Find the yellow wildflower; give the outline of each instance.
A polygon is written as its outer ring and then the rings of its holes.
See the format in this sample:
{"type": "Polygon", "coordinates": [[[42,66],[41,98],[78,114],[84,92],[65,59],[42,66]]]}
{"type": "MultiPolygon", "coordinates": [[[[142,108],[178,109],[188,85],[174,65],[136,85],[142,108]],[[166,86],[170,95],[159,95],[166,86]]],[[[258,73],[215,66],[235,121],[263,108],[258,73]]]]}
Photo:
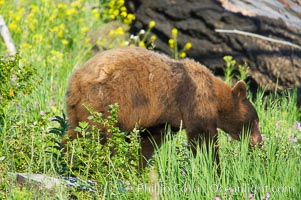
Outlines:
{"type": "Polygon", "coordinates": [[[126,11],[122,11],[120,15],[121,17],[126,18],[127,16],[127,12],[126,11]]]}
{"type": "Polygon", "coordinates": [[[71,3],[71,7],[76,8],[77,8],[81,7],[81,3],[83,2],[80,1],[75,1],[71,3]]]}
{"type": "Polygon", "coordinates": [[[119,35],[123,35],[124,33],[124,31],[122,27],[118,27],[116,30],[116,34],[119,35]]]}
{"type": "Polygon", "coordinates": [[[43,39],[43,35],[41,34],[35,34],[33,37],[34,40],[38,42],[41,42],[43,39]]]}
{"type": "Polygon", "coordinates": [[[9,94],[11,97],[14,96],[14,90],[12,89],[10,89],[9,94]]]}
{"type": "Polygon", "coordinates": [[[52,22],[57,18],[57,14],[56,11],[53,11],[49,18],[49,21],[52,22]]]}
{"type": "Polygon", "coordinates": [[[110,17],[113,21],[115,18],[115,16],[114,15],[110,15],[110,17]]]}
{"type": "Polygon", "coordinates": [[[97,40],[96,42],[97,46],[103,46],[105,44],[106,40],[104,39],[100,39],[102,40],[97,40]]]}
{"type": "Polygon", "coordinates": [[[181,52],[179,55],[180,58],[185,58],[186,57],[186,53],[185,52],[181,52]]]}
{"type": "Polygon", "coordinates": [[[58,111],[58,110],[55,106],[51,106],[51,110],[55,113],[59,112],[58,111]]]}
{"type": "Polygon", "coordinates": [[[139,44],[140,47],[145,47],[145,43],[142,41],[140,41],[139,44]]]}
{"type": "Polygon", "coordinates": [[[115,34],[115,30],[110,30],[109,34],[107,35],[112,36],[115,34]]]}
{"type": "Polygon", "coordinates": [[[61,41],[63,45],[68,45],[69,42],[67,41],[69,40],[63,39],[61,41]]]}
{"type": "Polygon", "coordinates": [[[79,23],[79,24],[84,22],[84,19],[83,18],[79,18],[78,20],[77,18],[77,23],[79,23]]]}
{"type": "Polygon", "coordinates": [[[188,50],[192,48],[192,43],[188,42],[187,42],[184,47],[185,50],[188,50]]]}
{"type": "Polygon", "coordinates": [[[156,22],[152,20],[152,21],[149,22],[148,26],[151,30],[154,26],[155,28],[156,22]]]}
{"type": "Polygon", "coordinates": [[[9,30],[13,32],[17,32],[16,29],[17,31],[18,27],[16,23],[14,22],[10,23],[8,26],[9,30]]]}
{"type": "Polygon", "coordinates": [[[66,11],[66,15],[71,16],[76,14],[76,10],[73,8],[68,9],[66,11]]]}
{"type": "Polygon", "coordinates": [[[109,33],[109,36],[119,35],[123,35],[124,33],[124,31],[122,27],[118,27],[117,29],[113,30],[112,29],[109,33]]]}
{"type": "Polygon", "coordinates": [[[33,4],[31,6],[31,13],[35,14],[36,13],[37,13],[39,9],[37,5],[33,4]]]}
{"type": "Polygon", "coordinates": [[[62,10],[67,9],[67,5],[64,3],[59,3],[58,6],[59,9],[64,9],[62,10]]]}
{"type": "Polygon", "coordinates": [[[65,33],[61,30],[59,30],[57,34],[59,38],[63,38],[64,34],[65,33]]]}
{"type": "Polygon", "coordinates": [[[89,45],[90,43],[90,38],[86,37],[84,40],[85,45],[89,45]]]}
{"type": "Polygon", "coordinates": [[[150,39],[153,43],[157,38],[156,35],[152,35],[150,38],[150,39]]]}
{"type": "Polygon", "coordinates": [[[14,12],[11,10],[8,11],[8,16],[13,18],[13,17],[15,13],[16,12],[14,12]]]}
{"type": "Polygon", "coordinates": [[[89,27],[85,26],[81,28],[81,32],[84,33],[84,34],[88,32],[88,28],[89,27]]]}
{"type": "Polygon", "coordinates": [[[125,19],[122,21],[126,24],[131,24],[134,19],[135,21],[136,16],[135,18],[135,15],[131,14],[127,14],[125,19]]]}
{"type": "Polygon", "coordinates": [[[63,38],[65,30],[65,24],[60,24],[57,28],[53,29],[56,30],[57,34],[59,38],[63,38]]]}
{"type": "Polygon", "coordinates": [[[129,45],[129,41],[122,41],[120,45],[121,46],[128,46],[129,45]]]}
{"type": "Polygon", "coordinates": [[[51,27],[50,32],[54,32],[54,33],[59,31],[59,27],[57,26],[56,26],[52,28],[51,27]]]}
{"type": "Polygon", "coordinates": [[[60,58],[64,57],[62,56],[64,55],[60,52],[55,50],[51,50],[50,53],[54,56],[60,58]]]}
{"type": "Polygon", "coordinates": [[[29,43],[23,42],[25,43],[21,43],[20,48],[23,49],[31,48],[31,45],[29,43]]]}
{"type": "Polygon", "coordinates": [[[170,48],[172,48],[172,50],[175,46],[175,40],[173,39],[169,39],[169,42],[168,40],[170,48]]]}
{"type": "Polygon", "coordinates": [[[65,24],[61,23],[59,26],[60,29],[64,30],[65,28],[65,24]]]}
{"type": "Polygon", "coordinates": [[[177,37],[178,33],[178,29],[174,28],[172,30],[172,35],[173,37],[177,37]]]}
{"type": "Polygon", "coordinates": [[[32,19],[29,25],[30,30],[33,31],[36,29],[36,25],[38,22],[38,20],[36,19],[32,19]]]}
{"type": "Polygon", "coordinates": [[[120,5],[124,5],[125,1],[123,0],[119,0],[118,3],[120,5]]]}
{"type": "Polygon", "coordinates": [[[114,10],[113,14],[116,18],[118,16],[120,12],[118,11],[120,10],[114,10]]]}
{"type": "Polygon", "coordinates": [[[19,22],[21,18],[21,17],[22,16],[19,15],[15,16],[14,20],[17,22],[19,22]]]}
{"type": "Polygon", "coordinates": [[[120,11],[125,12],[127,11],[127,8],[124,6],[123,5],[120,9],[120,11]]]}
{"type": "Polygon", "coordinates": [[[128,14],[127,17],[128,20],[132,21],[136,19],[135,15],[133,14],[128,14]]]}
{"type": "Polygon", "coordinates": [[[92,11],[92,15],[93,14],[95,18],[99,18],[100,17],[100,13],[99,13],[98,9],[93,9],[92,11]]]}

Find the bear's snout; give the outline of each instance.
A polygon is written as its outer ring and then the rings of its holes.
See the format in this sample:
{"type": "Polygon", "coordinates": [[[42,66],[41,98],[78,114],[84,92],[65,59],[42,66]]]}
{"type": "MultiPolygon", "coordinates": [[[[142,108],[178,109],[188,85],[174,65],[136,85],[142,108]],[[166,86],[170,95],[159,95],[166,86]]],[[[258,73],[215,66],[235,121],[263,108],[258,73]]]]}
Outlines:
{"type": "Polygon", "coordinates": [[[258,145],[261,146],[263,139],[259,129],[259,125],[258,122],[255,122],[253,126],[252,131],[250,137],[250,142],[252,146],[258,145]]]}
{"type": "Polygon", "coordinates": [[[257,145],[261,146],[263,140],[261,134],[259,133],[255,133],[257,134],[252,134],[250,140],[251,145],[253,146],[257,145]]]}

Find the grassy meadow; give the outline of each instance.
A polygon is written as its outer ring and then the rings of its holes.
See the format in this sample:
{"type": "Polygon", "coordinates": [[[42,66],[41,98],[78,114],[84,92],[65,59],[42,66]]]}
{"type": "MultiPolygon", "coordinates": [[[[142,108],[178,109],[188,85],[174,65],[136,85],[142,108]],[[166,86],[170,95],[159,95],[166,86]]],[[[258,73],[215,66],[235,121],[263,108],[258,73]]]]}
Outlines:
{"type": "MultiPolygon", "coordinates": [[[[77,130],[89,138],[78,140],[71,144],[70,152],[66,155],[60,152],[59,142],[66,127],[66,121],[62,113],[65,109],[65,93],[68,79],[75,68],[80,67],[93,53],[95,46],[100,50],[131,44],[142,46],[153,46],[157,37],[148,32],[156,23],[151,21],[147,30],[138,32],[137,36],[129,37],[128,26],[135,19],[134,15],[127,13],[123,0],[0,0],[0,11],[10,31],[18,52],[18,58],[0,58],[0,88],[1,96],[0,108],[0,199],[205,199],[226,200],[233,199],[277,199],[301,199],[301,115],[296,106],[296,95],[291,92],[264,96],[262,90],[258,92],[253,102],[259,114],[261,130],[264,136],[264,146],[249,151],[247,137],[241,142],[230,140],[224,132],[219,133],[221,168],[221,173],[218,177],[210,156],[201,152],[194,158],[191,152],[186,149],[185,130],[181,130],[171,141],[167,127],[167,141],[150,162],[151,166],[143,171],[137,171],[137,159],[139,130],[135,130],[128,136],[114,127],[118,108],[113,106],[110,119],[101,119],[101,114],[91,111],[92,118],[100,123],[107,123],[115,135],[110,147],[104,147],[91,138],[96,138],[95,133],[88,130],[88,125],[83,122],[77,130]],[[50,176],[59,178],[75,176],[85,181],[92,180],[91,190],[62,185],[50,190],[42,189],[30,184],[19,185],[9,172],[46,174],[50,176]],[[116,156],[110,156],[109,148],[117,148],[116,156]],[[103,26],[100,37],[95,36],[103,26]],[[125,137],[131,142],[124,142],[125,137]],[[107,25],[108,21],[114,25],[107,25]]],[[[177,58],[186,57],[185,51],[194,47],[188,42],[182,50],[178,49],[176,42],[177,30],[173,29],[169,43],[173,57],[177,58]]],[[[8,54],[4,42],[0,40],[0,52],[3,57],[8,54]]]]}

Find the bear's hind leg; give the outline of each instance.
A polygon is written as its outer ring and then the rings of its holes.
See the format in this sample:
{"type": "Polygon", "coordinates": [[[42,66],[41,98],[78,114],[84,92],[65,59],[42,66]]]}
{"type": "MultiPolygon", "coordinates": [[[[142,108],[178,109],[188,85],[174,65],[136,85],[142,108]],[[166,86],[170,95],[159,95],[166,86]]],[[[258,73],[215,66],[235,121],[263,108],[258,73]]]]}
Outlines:
{"type": "Polygon", "coordinates": [[[61,144],[62,146],[63,152],[66,152],[66,148],[65,148],[68,141],[71,141],[79,137],[81,137],[81,135],[80,135],[76,132],[74,130],[78,125],[79,121],[78,116],[79,111],[77,107],[79,105],[71,105],[73,106],[68,105],[67,107],[68,123],[68,130],[63,136],[61,144]]]}

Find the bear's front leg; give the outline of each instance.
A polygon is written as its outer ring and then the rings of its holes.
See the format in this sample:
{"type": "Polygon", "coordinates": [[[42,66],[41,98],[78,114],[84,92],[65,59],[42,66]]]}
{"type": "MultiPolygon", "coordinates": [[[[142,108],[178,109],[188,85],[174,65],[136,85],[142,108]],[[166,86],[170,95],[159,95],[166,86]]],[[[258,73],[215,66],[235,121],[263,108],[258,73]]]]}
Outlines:
{"type": "Polygon", "coordinates": [[[188,141],[190,148],[192,151],[194,156],[196,156],[197,149],[195,148],[201,148],[202,151],[202,146],[205,145],[205,146],[207,153],[213,156],[213,162],[215,162],[217,166],[217,171],[219,175],[220,173],[220,164],[219,155],[218,150],[219,152],[218,137],[217,129],[214,125],[210,127],[204,128],[188,129],[186,130],[187,134],[188,141]]]}
{"type": "Polygon", "coordinates": [[[163,141],[164,137],[165,124],[161,125],[160,125],[148,128],[147,129],[141,136],[141,155],[139,164],[139,168],[142,168],[147,166],[147,161],[153,156],[155,149],[160,147],[163,141]]]}

